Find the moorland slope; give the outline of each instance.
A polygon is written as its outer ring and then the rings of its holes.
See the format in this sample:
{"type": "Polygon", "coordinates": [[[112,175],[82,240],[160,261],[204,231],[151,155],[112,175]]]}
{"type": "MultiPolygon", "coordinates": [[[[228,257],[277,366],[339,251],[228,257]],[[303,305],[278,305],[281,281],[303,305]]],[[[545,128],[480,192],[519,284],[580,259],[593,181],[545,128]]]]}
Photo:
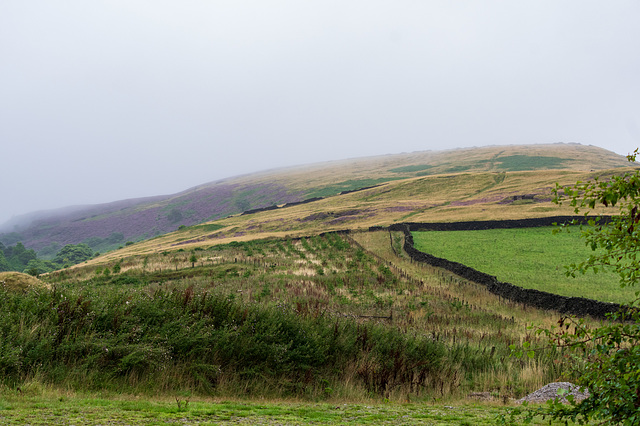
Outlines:
{"type": "Polygon", "coordinates": [[[407,235],[393,229],[363,233],[356,230],[397,223],[545,217],[572,213],[570,206],[558,207],[550,201],[554,186],[621,172],[628,162],[622,157],[597,148],[562,144],[557,146],[497,147],[439,153],[408,154],[297,169],[239,178],[233,184],[259,183],[285,186],[311,202],[272,206],[178,229],[173,232],[128,245],[87,262],[42,276],[42,280],[54,290],[19,294],[0,288],[3,329],[7,330],[7,342],[23,342],[20,351],[10,344],[0,348],[0,372],[6,386],[16,388],[38,373],[38,380],[64,389],[203,396],[343,400],[347,398],[404,401],[431,401],[437,398],[465,398],[475,391],[504,400],[520,397],[559,377],[567,367],[554,351],[545,349],[543,339],[525,327],[531,323],[545,328],[557,323],[559,313],[530,307],[493,294],[487,288],[411,258],[406,248],[407,235]],[[511,346],[527,341],[534,350],[533,357],[524,360],[511,357],[511,346]],[[349,233],[329,232],[349,228],[349,233]]]}
{"type": "Polygon", "coordinates": [[[545,145],[503,146],[409,153],[354,159],[267,171],[204,184],[177,194],[38,213],[19,218],[1,227],[0,241],[9,246],[19,241],[41,253],[54,252],[66,244],[86,243],[96,251],[104,252],[122,246],[125,242],[146,240],[186,227],[216,220],[222,230],[216,234],[197,228],[170,236],[168,241],[202,241],[221,238],[240,238],[248,234],[291,233],[384,225],[407,220],[418,221],[478,220],[492,218],[537,217],[557,213],[557,209],[549,203],[555,182],[569,183],[607,173],[606,170],[629,167],[625,157],[597,147],[562,143],[545,145]],[[234,216],[244,212],[266,208],[273,209],[259,214],[234,216]],[[289,203],[286,209],[273,208],[289,203]],[[317,201],[295,205],[306,200],[317,201]]]}

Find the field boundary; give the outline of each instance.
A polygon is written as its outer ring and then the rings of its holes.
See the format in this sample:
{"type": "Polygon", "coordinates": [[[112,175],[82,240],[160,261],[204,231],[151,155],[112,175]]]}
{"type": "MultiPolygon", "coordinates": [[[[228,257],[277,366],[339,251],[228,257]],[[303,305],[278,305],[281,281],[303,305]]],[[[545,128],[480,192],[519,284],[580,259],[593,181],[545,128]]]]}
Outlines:
{"type": "MultiPolygon", "coordinates": [[[[552,226],[556,224],[566,224],[575,221],[581,224],[585,224],[590,220],[595,220],[597,217],[573,216],[552,216],[550,217],[505,220],[472,221],[452,222],[438,222],[428,223],[406,222],[392,225],[387,229],[394,230],[400,230],[395,228],[408,226],[410,231],[432,230],[437,231],[473,230],[506,229],[552,226]]],[[[611,216],[599,216],[601,219],[600,223],[607,223],[611,218],[611,216]]]]}
{"type": "MultiPolygon", "coordinates": [[[[240,215],[247,215],[262,212],[281,209],[296,206],[310,203],[326,199],[327,197],[314,197],[295,202],[290,202],[283,205],[279,205],[275,204],[268,206],[243,211],[240,215]]],[[[344,195],[357,192],[375,188],[381,186],[382,184],[370,186],[355,189],[342,191],[336,194],[328,197],[344,195]]]]}
{"type": "Polygon", "coordinates": [[[540,309],[556,311],[565,314],[584,316],[588,315],[600,319],[606,318],[607,314],[626,310],[626,306],[614,303],[603,302],[581,297],[568,297],[533,289],[526,289],[509,283],[498,281],[497,277],[484,273],[460,263],[437,257],[417,250],[414,246],[412,231],[431,230],[445,231],[462,230],[503,229],[548,226],[558,223],[567,223],[575,220],[585,223],[589,218],[582,216],[557,216],[553,217],[516,220],[439,223],[401,223],[392,225],[387,228],[374,227],[370,230],[377,230],[384,229],[403,232],[405,237],[404,250],[412,260],[445,269],[470,281],[484,286],[492,293],[511,301],[540,309]]]}

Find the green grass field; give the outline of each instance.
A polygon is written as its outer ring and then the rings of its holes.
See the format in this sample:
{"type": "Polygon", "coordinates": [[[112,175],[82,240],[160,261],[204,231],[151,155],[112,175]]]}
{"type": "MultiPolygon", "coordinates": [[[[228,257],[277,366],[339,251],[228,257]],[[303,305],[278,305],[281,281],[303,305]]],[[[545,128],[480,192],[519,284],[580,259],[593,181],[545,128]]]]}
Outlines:
{"type": "MultiPolygon", "coordinates": [[[[19,393],[13,390],[0,389],[0,425],[50,425],[54,424],[77,425],[201,425],[301,425],[305,424],[326,425],[495,425],[500,414],[507,414],[509,408],[496,403],[473,404],[467,403],[432,404],[418,403],[399,404],[395,403],[365,403],[345,401],[315,403],[288,402],[197,399],[181,397],[173,399],[167,397],[151,399],[127,395],[114,395],[70,394],[36,386],[19,393]]],[[[537,418],[532,425],[550,424],[537,418]]]]}
{"type": "Polygon", "coordinates": [[[566,296],[584,297],[608,302],[625,303],[635,298],[636,288],[620,288],[617,275],[610,272],[579,274],[574,278],[566,276],[566,265],[584,261],[592,252],[583,242],[577,229],[569,233],[553,234],[550,227],[538,228],[481,230],[477,231],[414,232],[414,239],[417,249],[435,256],[458,262],[483,272],[496,276],[500,281],[507,282],[526,288],[536,289],[566,296]]]}

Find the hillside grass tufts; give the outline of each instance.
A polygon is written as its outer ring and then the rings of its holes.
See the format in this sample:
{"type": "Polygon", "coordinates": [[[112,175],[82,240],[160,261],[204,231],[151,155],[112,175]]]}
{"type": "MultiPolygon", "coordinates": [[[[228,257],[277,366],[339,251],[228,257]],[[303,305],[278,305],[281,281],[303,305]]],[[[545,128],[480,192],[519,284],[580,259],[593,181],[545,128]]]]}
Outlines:
{"type": "Polygon", "coordinates": [[[414,391],[437,390],[449,385],[447,372],[451,365],[464,364],[467,374],[483,370],[483,354],[460,345],[450,347],[423,334],[403,333],[377,324],[359,324],[344,318],[308,314],[283,305],[271,307],[237,301],[223,294],[213,294],[188,287],[183,290],[158,290],[153,293],[125,291],[98,292],[61,291],[21,294],[0,289],[1,330],[0,351],[0,376],[6,386],[15,386],[30,377],[37,376],[44,382],[86,391],[126,389],[131,392],[150,391],[173,392],[187,390],[203,394],[239,392],[284,397],[329,395],[344,382],[354,380],[368,392],[384,394],[396,387],[406,387],[414,391]]]}
{"type": "Polygon", "coordinates": [[[2,318],[3,342],[17,342],[0,348],[0,373],[9,386],[37,377],[50,384],[79,390],[118,390],[149,393],[193,392],[197,394],[230,397],[249,395],[253,397],[318,399],[335,398],[387,398],[397,400],[459,397],[475,390],[518,397],[541,386],[563,371],[562,364],[553,364],[553,355],[541,348],[534,358],[525,361],[509,358],[509,346],[526,340],[536,347],[539,338],[526,331],[526,323],[549,324],[558,320],[551,315],[525,308],[493,296],[484,289],[427,266],[414,264],[401,252],[402,233],[374,232],[348,235],[332,233],[305,237],[236,242],[187,251],[180,248],[151,255],[125,257],[102,265],[89,264],[47,275],[45,279],[56,287],[53,293],[3,297],[0,307],[7,314],[2,318]]]}
{"type": "Polygon", "coordinates": [[[6,291],[14,293],[17,292],[22,293],[34,290],[38,290],[47,289],[49,286],[37,278],[27,274],[18,272],[0,272],[0,287],[6,291]]]}

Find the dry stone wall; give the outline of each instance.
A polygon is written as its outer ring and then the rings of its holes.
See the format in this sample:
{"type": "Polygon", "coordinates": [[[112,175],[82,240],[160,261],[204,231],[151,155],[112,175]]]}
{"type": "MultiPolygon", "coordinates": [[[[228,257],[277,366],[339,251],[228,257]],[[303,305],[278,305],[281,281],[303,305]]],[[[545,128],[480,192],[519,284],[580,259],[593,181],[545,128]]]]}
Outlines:
{"type": "Polygon", "coordinates": [[[388,229],[392,231],[402,231],[405,236],[404,250],[414,261],[423,262],[433,266],[442,268],[454,273],[470,281],[483,285],[492,293],[512,301],[541,309],[552,310],[565,314],[584,316],[588,315],[597,318],[605,318],[607,314],[619,311],[625,308],[622,305],[597,301],[580,297],[568,297],[537,290],[519,287],[509,283],[501,282],[494,276],[479,271],[462,264],[428,254],[415,249],[411,231],[428,230],[466,230],[518,228],[540,226],[549,226],[555,223],[567,223],[574,219],[584,220],[584,217],[557,216],[558,217],[515,220],[445,223],[405,223],[392,225],[388,229]]]}

